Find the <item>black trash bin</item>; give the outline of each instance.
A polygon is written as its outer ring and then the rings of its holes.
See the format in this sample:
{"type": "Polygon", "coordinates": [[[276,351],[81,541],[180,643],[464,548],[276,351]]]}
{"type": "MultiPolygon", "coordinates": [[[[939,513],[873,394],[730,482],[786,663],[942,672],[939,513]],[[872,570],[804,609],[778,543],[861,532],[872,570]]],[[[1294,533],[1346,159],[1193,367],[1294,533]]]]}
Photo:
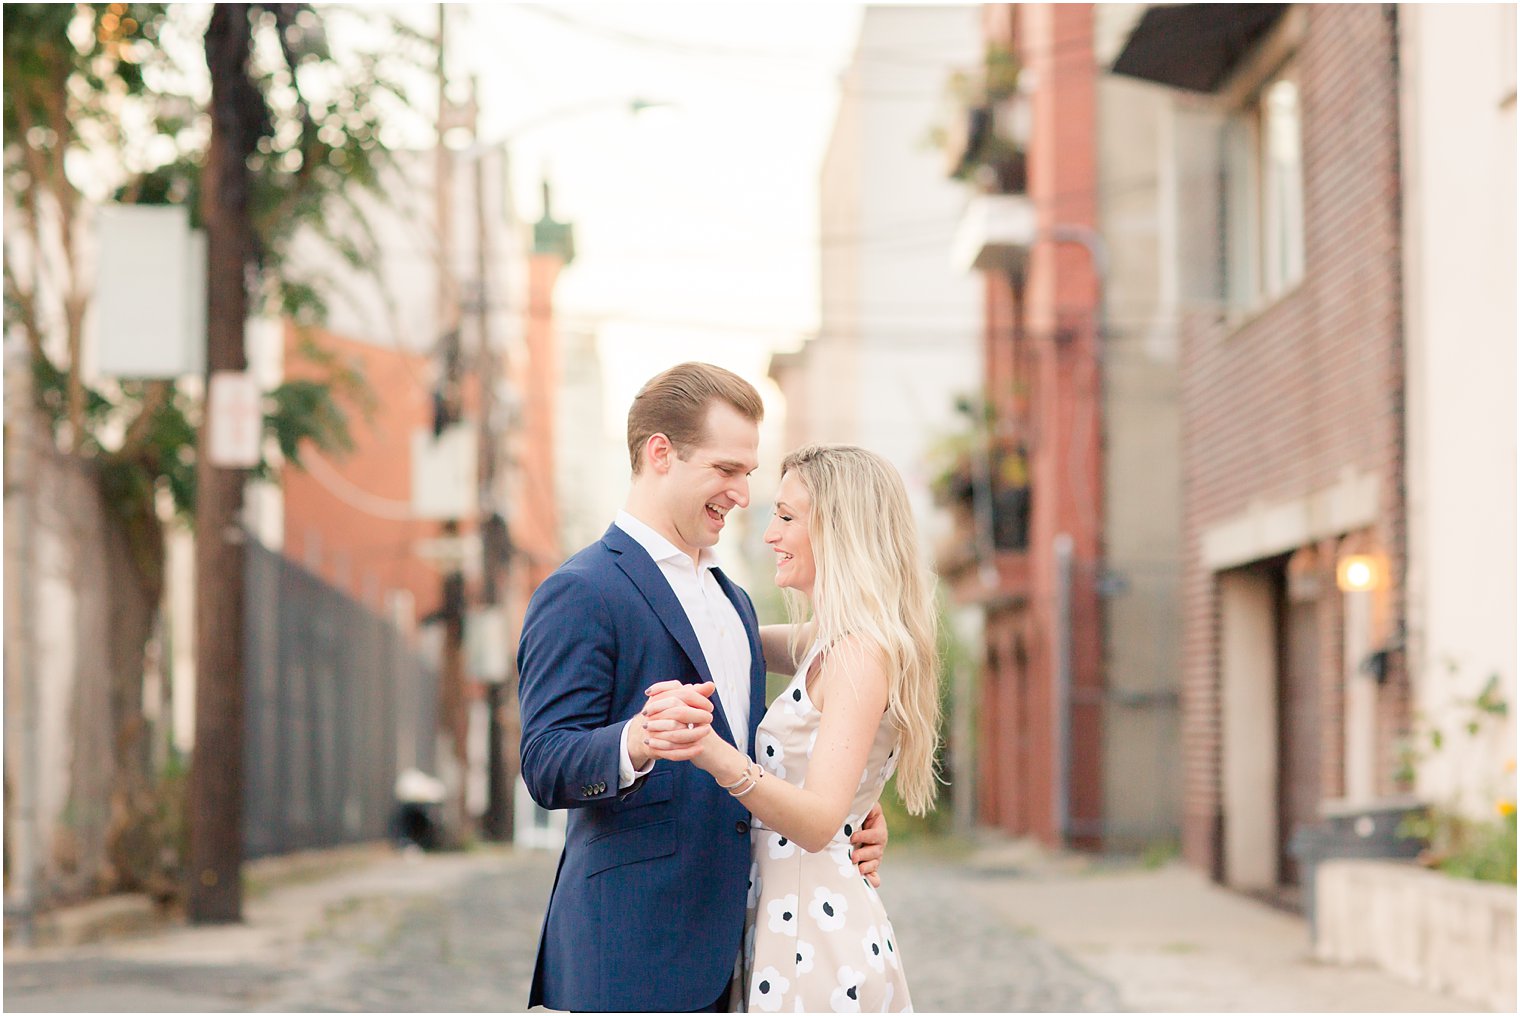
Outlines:
{"type": "Polygon", "coordinates": [[[394,841],[399,848],[413,846],[426,850],[436,850],[443,846],[443,826],[442,805],[446,790],[440,780],[411,768],[400,774],[396,782],[395,801],[391,832],[394,841]]]}
{"type": "Polygon", "coordinates": [[[1422,838],[1401,835],[1399,831],[1406,818],[1423,813],[1423,805],[1410,801],[1393,801],[1384,804],[1333,810],[1317,824],[1296,826],[1288,843],[1289,853],[1299,864],[1304,916],[1309,921],[1311,932],[1317,937],[1316,910],[1316,873],[1318,864],[1324,860],[1345,858],[1366,859],[1414,859],[1427,845],[1422,838]]]}

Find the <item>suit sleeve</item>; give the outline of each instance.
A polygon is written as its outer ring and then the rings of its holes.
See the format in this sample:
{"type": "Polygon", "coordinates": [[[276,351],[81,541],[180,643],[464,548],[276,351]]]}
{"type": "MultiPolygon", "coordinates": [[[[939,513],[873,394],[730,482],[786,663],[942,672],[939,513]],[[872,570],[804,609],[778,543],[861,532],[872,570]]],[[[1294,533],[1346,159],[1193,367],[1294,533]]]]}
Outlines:
{"type": "Polygon", "coordinates": [[[519,647],[520,700],[522,723],[521,773],[532,798],[546,809],[572,808],[609,802],[618,796],[620,741],[627,717],[613,717],[612,710],[616,663],[616,636],[611,615],[593,584],[583,577],[559,572],[547,579],[535,592],[526,615],[519,647]]]}

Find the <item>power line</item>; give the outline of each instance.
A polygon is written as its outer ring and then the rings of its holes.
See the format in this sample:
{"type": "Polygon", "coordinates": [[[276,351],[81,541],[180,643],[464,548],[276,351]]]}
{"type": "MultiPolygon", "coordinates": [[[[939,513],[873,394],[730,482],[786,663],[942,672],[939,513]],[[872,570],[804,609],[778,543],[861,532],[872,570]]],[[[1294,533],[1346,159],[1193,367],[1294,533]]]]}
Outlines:
{"type": "MultiPolygon", "coordinates": [[[[761,61],[819,65],[830,58],[830,54],[819,52],[815,55],[794,50],[766,49],[708,42],[692,42],[640,33],[614,25],[596,22],[577,17],[559,8],[543,4],[517,4],[515,9],[568,26],[585,34],[596,35],[645,48],[712,59],[752,59],[761,61]]],[[[921,53],[887,50],[868,51],[858,50],[856,54],[874,62],[893,63],[908,66],[940,66],[944,61],[921,53]]]]}
{"type": "MultiPolygon", "coordinates": [[[[855,49],[844,66],[823,66],[826,54],[811,55],[789,50],[749,48],[709,42],[689,42],[650,35],[577,17],[561,9],[541,4],[513,4],[512,9],[558,23],[583,34],[597,36],[640,48],[702,60],[718,60],[720,71],[732,77],[736,68],[731,60],[749,60],[804,67],[839,76],[853,68],[886,65],[939,67],[954,72],[954,57],[936,58],[908,51],[855,49]]],[[[1091,33],[1084,33],[1037,46],[1017,46],[1016,53],[1026,64],[1040,60],[1054,60],[1076,54],[1093,54],[1095,41],[1091,33]]],[[[875,91],[848,87],[842,83],[838,87],[841,94],[887,99],[942,99],[946,84],[930,91],[875,91]]],[[[794,84],[784,77],[751,78],[743,74],[741,68],[740,78],[771,88],[794,84]]],[[[981,61],[978,53],[972,61],[981,61]]]]}

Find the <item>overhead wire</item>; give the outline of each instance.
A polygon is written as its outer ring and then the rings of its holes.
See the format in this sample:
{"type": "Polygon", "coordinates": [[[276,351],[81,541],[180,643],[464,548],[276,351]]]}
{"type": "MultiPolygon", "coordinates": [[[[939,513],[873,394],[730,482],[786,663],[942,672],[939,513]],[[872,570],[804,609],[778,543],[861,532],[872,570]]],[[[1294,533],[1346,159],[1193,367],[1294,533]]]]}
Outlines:
{"type": "MultiPolygon", "coordinates": [[[[543,4],[512,4],[508,9],[555,22],[583,34],[603,37],[627,45],[695,59],[715,61],[714,67],[720,75],[747,81],[772,89],[798,84],[783,76],[749,77],[733,60],[750,60],[799,66],[840,79],[853,67],[860,65],[855,57],[862,57],[867,66],[881,64],[907,66],[945,66],[950,57],[914,59],[902,51],[854,51],[845,65],[824,65],[827,55],[815,57],[786,50],[766,50],[663,38],[576,17],[563,10],[543,4]]],[[[1093,50],[1093,40],[1086,33],[1067,39],[1058,39],[1049,44],[1019,47],[1018,55],[1027,62],[1060,58],[1093,50]]],[[[884,99],[935,99],[944,97],[945,85],[929,91],[877,90],[848,86],[841,80],[838,85],[841,94],[884,99]]],[[[980,51],[971,58],[980,60],[980,51]]]]}

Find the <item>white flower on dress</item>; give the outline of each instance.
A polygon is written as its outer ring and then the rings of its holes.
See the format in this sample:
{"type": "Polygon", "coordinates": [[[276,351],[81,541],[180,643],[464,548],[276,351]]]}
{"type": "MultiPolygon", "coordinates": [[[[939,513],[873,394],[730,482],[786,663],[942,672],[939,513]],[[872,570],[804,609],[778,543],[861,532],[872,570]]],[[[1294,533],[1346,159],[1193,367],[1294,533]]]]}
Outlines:
{"type": "Polygon", "coordinates": [[[767,838],[768,857],[772,859],[780,859],[793,856],[797,849],[796,845],[786,837],[774,832],[770,832],[767,838]]]}
{"type": "Polygon", "coordinates": [[[890,922],[881,928],[882,939],[885,950],[885,958],[889,965],[895,970],[899,969],[899,959],[895,949],[894,934],[890,922]]]}
{"type": "Polygon", "coordinates": [[[866,933],[862,941],[862,945],[866,961],[874,971],[881,974],[885,970],[884,948],[879,928],[874,925],[867,928],[866,933]]]}
{"type": "Polygon", "coordinates": [[[747,909],[753,909],[757,904],[760,893],[761,881],[757,861],[752,863],[748,879],[747,909]]]}
{"type": "Polygon", "coordinates": [[[829,856],[837,863],[839,873],[846,878],[858,877],[858,872],[852,858],[852,847],[847,843],[832,842],[827,848],[829,856]]]}
{"type": "Polygon", "coordinates": [[[815,951],[813,946],[808,942],[799,938],[796,942],[795,969],[797,973],[803,974],[813,971],[815,951]]]}
{"type": "Polygon", "coordinates": [[[754,974],[749,999],[750,1006],[769,1012],[779,1012],[785,994],[790,986],[790,981],[780,975],[774,966],[767,966],[754,974]]]}
{"type": "Polygon", "coordinates": [[[845,912],[848,905],[844,895],[832,892],[827,886],[816,887],[813,900],[808,905],[809,913],[823,931],[836,931],[843,927],[845,920],[845,912]]]}
{"type": "Polygon", "coordinates": [[[839,968],[837,972],[838,986],[831,992],[830,1003],[833,1011],[843,1013],[860,1013],[859,987],[865,980],[864,974],[847,965],[839,968]]]}
{"type": "Polygon", "coordinates": [[[777,933],[794,934],[796,929],[796,923],[798,899],[795,894],[789,894],[784,897],[768,902],[768,927],[770,931],[777,933]]]}
{"type": "Polygon", "coordinates": [[[756,744],[756,753],[760,764],[780,778],[785,781],[787,772],[784,762],[785,755],[784,750],[779,740],[771,734],[762,730],[758,734],[756,744]]]}
{"type": "MultiPolygon", "coordinates": [[[[895,993],[895,986],[893,982],[888,981],[885,986],[884,997],[883,999],[882,1012],[891,1012],[890,1006],[892,999],[895,993]]],[[[903,1011],[910,1011],[906,1009],[903,1011]]]]}
{"type": "Polygon", "coordinates": [[[818,730],[815,726],[811,731],[805,749],[805,756],[811,760],[816,743],[818,734],[818,730]]]}

